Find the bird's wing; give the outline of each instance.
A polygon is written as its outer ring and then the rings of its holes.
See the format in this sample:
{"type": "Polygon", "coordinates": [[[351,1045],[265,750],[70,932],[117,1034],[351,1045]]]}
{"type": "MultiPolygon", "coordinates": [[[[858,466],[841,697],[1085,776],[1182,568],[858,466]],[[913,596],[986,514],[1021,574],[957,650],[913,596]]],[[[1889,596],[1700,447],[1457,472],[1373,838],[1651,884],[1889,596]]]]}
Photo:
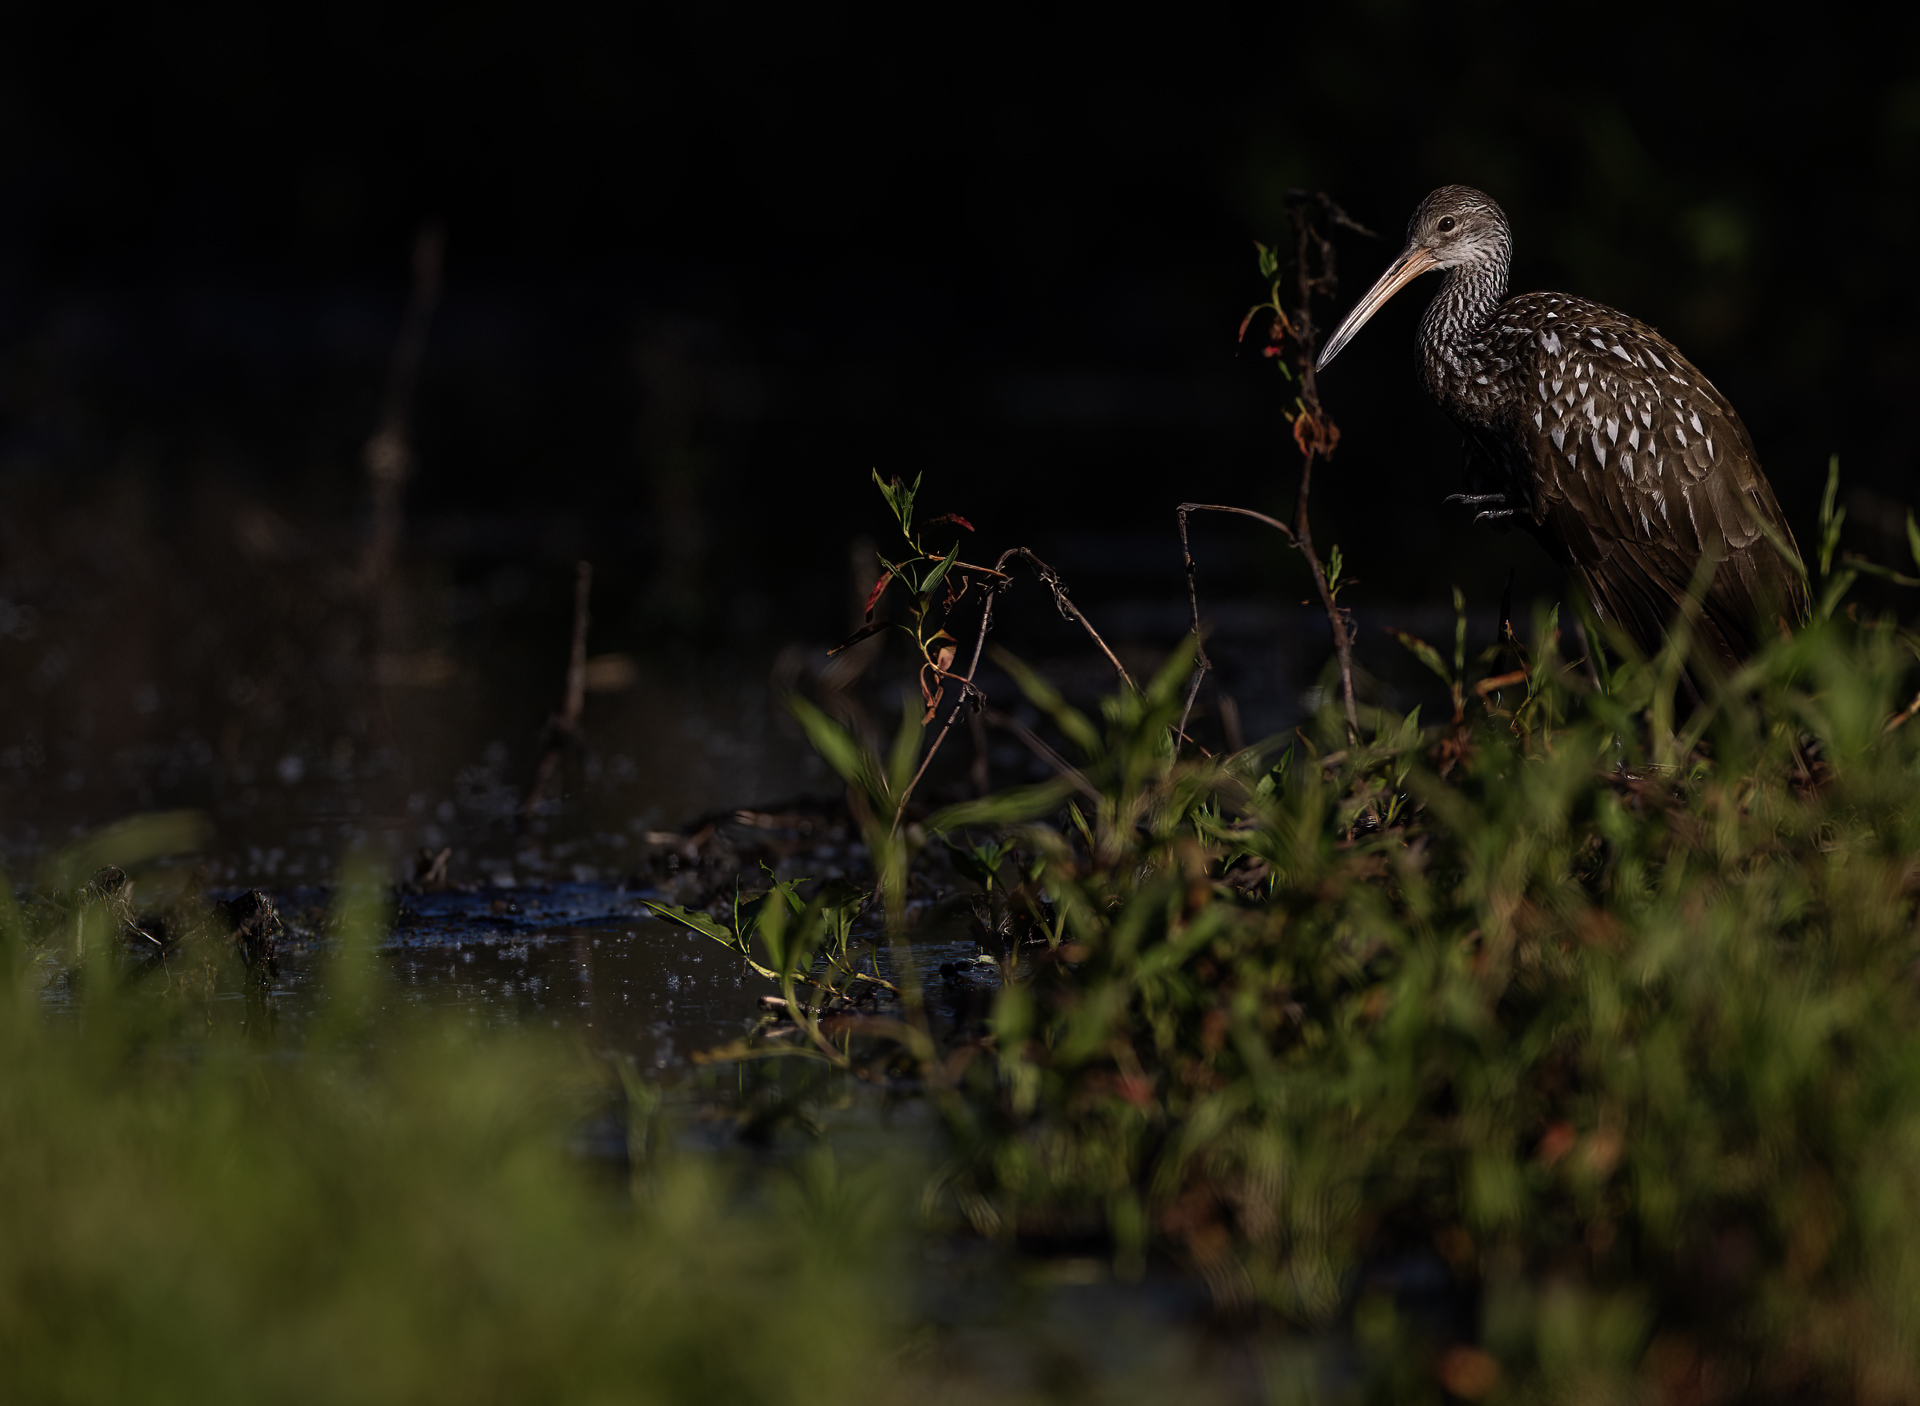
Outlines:
{"type": "Polygon", "coordinates": [[[1597,305],[1555,298],[1551,315],[1525,319],[1536,331],[1519,361],[1528,375],[1528,399],[1514,428],[1532,451],[1536,519],[1558,542],[1602,614],[1615,620],[1649,652],[1656,650],[1706,555],[1717,561],[1697,628],[1703,643],[1730,665],[1752,652],[1760,630],[1777,616],[1804,617],[1808,601],[1797,549],[1743,425],[1729,403],[1679,352],[1649,328],[1597,305]]]}

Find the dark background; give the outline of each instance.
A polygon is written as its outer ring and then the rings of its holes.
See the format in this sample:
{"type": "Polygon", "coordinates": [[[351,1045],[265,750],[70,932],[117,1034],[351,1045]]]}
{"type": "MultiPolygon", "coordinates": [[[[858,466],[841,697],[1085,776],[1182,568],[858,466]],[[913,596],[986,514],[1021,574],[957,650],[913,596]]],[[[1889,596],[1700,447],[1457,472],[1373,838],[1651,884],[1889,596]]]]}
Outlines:
{"type": "MultiPolygon", "coordinates": [[[[0,572],[21,647],[63,619],[69,656],[164,656],[196,676],[231,674],[254,644],[205,623],[236,597],[294,600],[359,548],[370,501],[360,452],[374,424],[420,223],[446,228],[446,296],[431,331],[412,423],[419,467],[407,491],[407,561],[435,603],[415,611],[413,647],[557,670],[573,557],[597,562],[594,646],[689,668],[846,628],[850,543],[885,526],[867,475],[925,473],[928,506],[967,513],[982,553],[1022,540],[1052,554],[1086,602],[1181,598],[1171,504],[1190,496],[1286,512],[1295,468],[1274,367],[1234,348],[1238,318],[1263,293],[1251,241],[1281,232],[1287,187],[1324,188],[1383,239],[1343,241],[1341,312],[1395,253],[1410,209],[1436,183],[1475,183],[1503,202],[1518,237],[1514,288],[1556,287],[1617,305],[1671,336],[1740,408],[1804,547],[1830,453],[1842,457],[1855,547],[1897,564],[1915,483],[1911,404],[1920,376],[1912,276],[1920,201],[1920,69],[1913,14],[1733,7],[1372,4],[1184,8],[1150,16],[736,6],[193,9],[14,4],[0,20],[0,572]]],[[[1323,383],[1345,438],[1317,493],[1319,534],[1345,548],[1361,631],[1460,583],[1483,612],[1515,568],[1522,593],[1557,593],[1558,574],[1525,538],[1473,529],[1437,506],[1459,484],[1457,441],[1414,380],[1411,335],[1429,288],[1417,285],[1371,324],[1323,383]]],[[[41,699],[23,776],[61,776],[48,719],[86,715],[93,749],[191,733],[220,752],[193,686],[138,692],[157,664],[27,684],[22,654],[8,688],[41,699]]],[[[1305,580],[1276,544],[1211,528],[1210,582],[1221,598],[1297,601],[1305,580]]],[[[277,624],[286,708],[325,622],[284,605],[277,624]]]]}

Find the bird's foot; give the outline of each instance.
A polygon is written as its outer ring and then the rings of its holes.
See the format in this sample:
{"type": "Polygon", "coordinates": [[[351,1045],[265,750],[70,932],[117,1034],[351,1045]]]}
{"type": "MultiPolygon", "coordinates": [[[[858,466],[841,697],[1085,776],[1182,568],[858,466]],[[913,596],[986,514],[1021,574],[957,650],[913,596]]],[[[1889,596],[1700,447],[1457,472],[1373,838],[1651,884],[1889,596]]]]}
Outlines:
{"type": "Polygon", "coordinates": [[[1474,522],[1500,522],[1519,516],[1523,510],[1512,505],[1511,496],[1503,494],[1454,494],[1442,501],[1447,504],[1458,504],[1471,508],[1482,508],[1474,517],[1474,522]]]}

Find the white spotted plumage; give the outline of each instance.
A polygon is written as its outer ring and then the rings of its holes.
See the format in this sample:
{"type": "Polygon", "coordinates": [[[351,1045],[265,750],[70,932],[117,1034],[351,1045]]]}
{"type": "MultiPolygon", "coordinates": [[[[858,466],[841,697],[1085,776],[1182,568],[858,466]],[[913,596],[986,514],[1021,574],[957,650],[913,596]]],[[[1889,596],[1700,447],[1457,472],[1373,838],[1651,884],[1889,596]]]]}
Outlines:
{"type": "Polygon", "coordinates": [[[1326,363],[1393,290],[1428,266],[1446,274],[1420,325],[1421,368],[1428,391],[1466,434],[1474,494],[1496,491],[1512,506],[1505,514],[1527,526],[1581,581],[1597,609],[1653,652],[1704,555],[1719,558],[1700,622],[1700,637],[1725,665],[1743,658],[1774,614],[1805,613],[1805,570],[1745,428],[1728,402],[1655,330],[1602,304],[1556,293],[1506,294],[1512,242],[1505,216],[1488,196],[1464,187],[1444,187],[1425,200],[1410,225],[1407,251],[1330,340],[1326,363]],[[1670,511],[1676,493],[1685,514],[1670,511]]]}

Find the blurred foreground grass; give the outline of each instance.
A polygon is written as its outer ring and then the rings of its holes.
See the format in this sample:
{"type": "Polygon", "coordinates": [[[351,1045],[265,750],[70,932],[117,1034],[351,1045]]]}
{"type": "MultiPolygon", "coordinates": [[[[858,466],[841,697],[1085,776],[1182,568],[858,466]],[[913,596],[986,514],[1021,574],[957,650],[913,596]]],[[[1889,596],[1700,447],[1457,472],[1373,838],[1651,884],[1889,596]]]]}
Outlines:
{"type": "Polygon", "coordinates": [[[379,891],[349,883],[339,916],[346,937],[329,1014],[300,1053],[276,1045],[233,991],[195,990],[192,968],[121,987],[105,931],[79,969],[74,1008],[50,1010],[12,951],[0,1027],[0,1391],[6,1401],[203,1402],[863,1401],[884,1397],[903,1324],[899,1287],[914,1173],[884,1166],[845,1176],[825,1151],[746,1179],[737,1165],[677,1157],[649,1133],[650,1096],[635,1086],[630,1170],[617,1157],[588,1161],[570,1148],[582,1118],[608,1105],[608,1072],[554,1037],[472,1033],[440,1018],[372,1031],[359,1025],[354,995],[379,979],[368,950],[378,918],[379,891]]]}

